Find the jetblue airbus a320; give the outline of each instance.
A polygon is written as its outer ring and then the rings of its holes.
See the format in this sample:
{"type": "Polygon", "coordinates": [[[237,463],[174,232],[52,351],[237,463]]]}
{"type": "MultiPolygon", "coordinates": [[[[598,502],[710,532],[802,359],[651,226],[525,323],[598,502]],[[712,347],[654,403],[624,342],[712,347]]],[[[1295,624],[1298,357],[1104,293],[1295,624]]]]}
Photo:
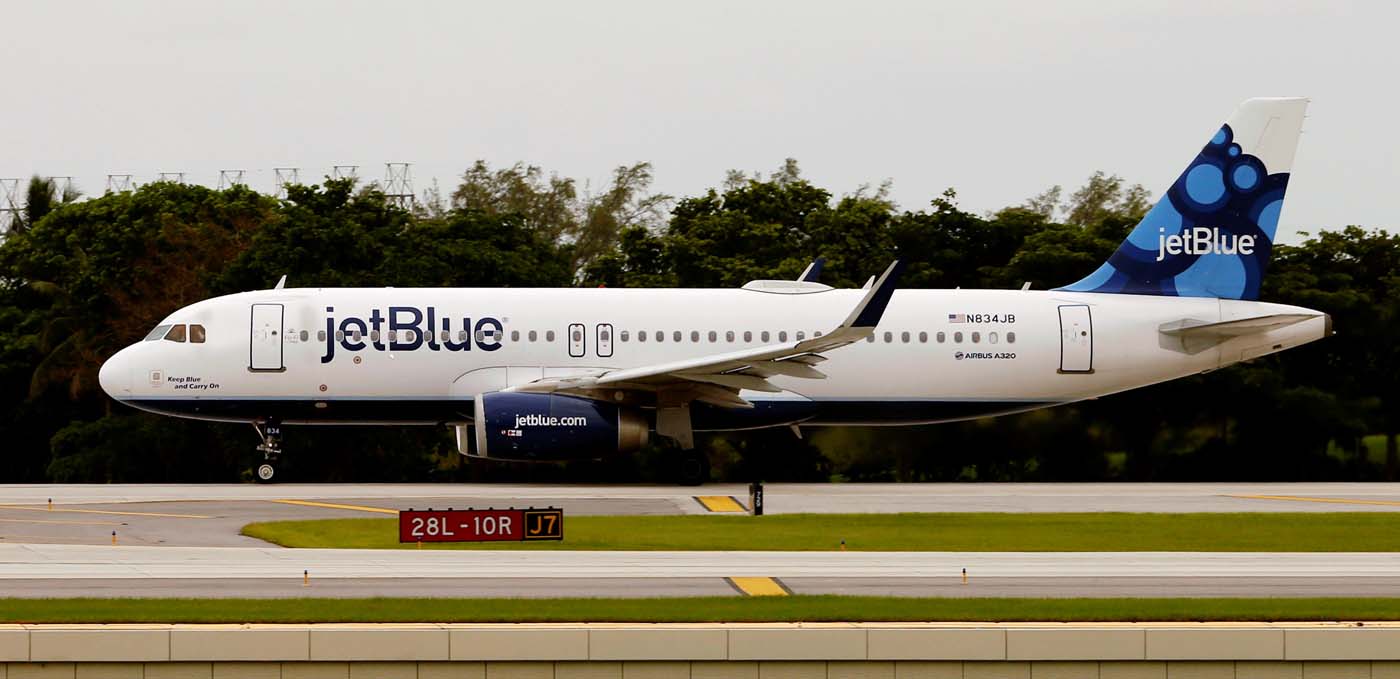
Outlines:
{"type": "Polygon", "coordinates": [[[1219,368],[1323,338],[1332,332],[1328,315],[1308,309],[1256,301],[1273,243],[1307,102],[1301,98],[1249,99],[1219,129],[1110,259],[1083,280],[1052,290],[897,290],[898,261],[860,291],[821,285],[812,269],[797,281],[754,281],[738,289],[286,289],[282,287],[215,298],[184,307],[102,365],[100,384],[113,398],[138,408],[176,416],[255,424],[266,456],[256,475],[263,482],[275,478],[282,424],[430,424],[454,426],[462,455],[504,460],[549,460],[599,456],[642,447],[652,431],[680,444],[692,482],[706,474],[703,458],[692,451],[694,431],[841,425],[913,425],[1006,414],[1087,399],[1219,368]]]}

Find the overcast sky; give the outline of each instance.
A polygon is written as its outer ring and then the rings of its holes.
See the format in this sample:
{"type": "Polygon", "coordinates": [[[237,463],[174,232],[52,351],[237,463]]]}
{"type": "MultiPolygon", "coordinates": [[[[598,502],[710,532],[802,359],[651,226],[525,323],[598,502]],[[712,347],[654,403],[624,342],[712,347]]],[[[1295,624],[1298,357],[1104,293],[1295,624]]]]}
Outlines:
{"type": "Polygon", "coordinates": [[[107,173],[129,173],[146,182],[162,171],[184,171],[189,181],[214,185],[221,169],[247,169],[250,186],[270,191],[275,167],[300,166],[303,180],[317,180],[336,164],[360,165],[361,177],[382,178],[386,161],[410,161],[419,191],[436,179],[447,189],[474,158],[501,165],[522,161],[599,185],[615,166],[646,159],[655,165],[657,190],[685,197],[720,183],[727,168],[769,171],[795,156],[810,180],[839,194],[889,178],[900,207],[919,210],[946,187],[956,187],[963,207],[980,212],[1015,204],[1055,183],[1075,188],[1096,168],[1116,173],[1159,196],[1240,100],[1253,96],[1309,96],[1312,101],[1279,234],[1354,223],[1396,228],[1395,196],[1400,187],[1397,77],[1400,13],[1394,3],[1196,2],[592,2],[125,2],[7,2],[1,5],[0,177],[71,174],[87,194],[102,192],[107,173]]]}

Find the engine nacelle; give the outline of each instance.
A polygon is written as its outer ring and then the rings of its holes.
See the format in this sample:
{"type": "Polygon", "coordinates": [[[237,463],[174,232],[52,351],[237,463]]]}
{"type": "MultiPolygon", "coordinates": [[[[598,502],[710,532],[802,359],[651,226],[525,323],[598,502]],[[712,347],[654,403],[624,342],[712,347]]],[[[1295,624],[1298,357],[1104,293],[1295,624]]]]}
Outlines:
{"type": "Polygon", "coordinates": [[[646,444],[649,434],[648,420],[642,412],[603,401],[552,394],[494,392],[476,395],[474,424],[475,442],[474,456],[497,459],[526,460],[560,460],[598,457],[637,450],[646,444]]]}

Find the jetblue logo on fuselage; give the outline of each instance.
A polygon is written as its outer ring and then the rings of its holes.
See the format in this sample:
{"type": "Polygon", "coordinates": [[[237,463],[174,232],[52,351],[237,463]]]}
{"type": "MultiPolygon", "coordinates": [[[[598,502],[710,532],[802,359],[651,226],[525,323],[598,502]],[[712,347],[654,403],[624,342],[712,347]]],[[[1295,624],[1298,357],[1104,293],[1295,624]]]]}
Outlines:
{"type": "Polygon", "coordinates": [[[384,314],[380,309],[372,309],[367,318],[349,316],[336,320],[333,307],[326,307],[325,353],[321,358],[321,363],[329,363],[334,359],[337,345],[348,352],[356,352],[371,348],[377,351],[413,351],[423,349],[431,351],[471,351],[473,346],[483,351],[494,351],[500,348],[504,325],[495,317],[482,317],[473,322],[472,317],[461,317],[459,323],[444,315],[440,315],[435,307],[420,308],[403,306],[389,306],[384,314]]]}
{"type": "Polygon", "coordinates": [[[1194,227],[1177,234],[1167,236],[1164,228],[1159,228],[1159,245],[1156,261],[1161,262],[1169,255],[1198,255],[1213,254],[1232,255],[1236,254],[1253,255],[1255,244],[1255,235],[1240,235],[1230,234],[1222,235],[1218,228],[1194,227]]]}

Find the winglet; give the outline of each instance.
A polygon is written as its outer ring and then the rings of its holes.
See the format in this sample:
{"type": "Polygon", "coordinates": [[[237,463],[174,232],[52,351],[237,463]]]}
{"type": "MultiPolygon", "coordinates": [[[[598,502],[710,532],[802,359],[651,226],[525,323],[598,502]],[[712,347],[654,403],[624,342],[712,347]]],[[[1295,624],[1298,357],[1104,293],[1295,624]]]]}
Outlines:
{"type": "Polygon", "coordinates": [[[825,261],[824,257],[818,257],[811,262],[796,280],[800,282],[818,282],[821,273],[824,267],[825,261]]]}
{"type": "Polygon", "coordinates": [[[897,286],[898,280],[904,268],[902,260],[896,260],[881,275],[841,326],[849,328],[872,328],[876,326],[886,309],[897,286]]]}

